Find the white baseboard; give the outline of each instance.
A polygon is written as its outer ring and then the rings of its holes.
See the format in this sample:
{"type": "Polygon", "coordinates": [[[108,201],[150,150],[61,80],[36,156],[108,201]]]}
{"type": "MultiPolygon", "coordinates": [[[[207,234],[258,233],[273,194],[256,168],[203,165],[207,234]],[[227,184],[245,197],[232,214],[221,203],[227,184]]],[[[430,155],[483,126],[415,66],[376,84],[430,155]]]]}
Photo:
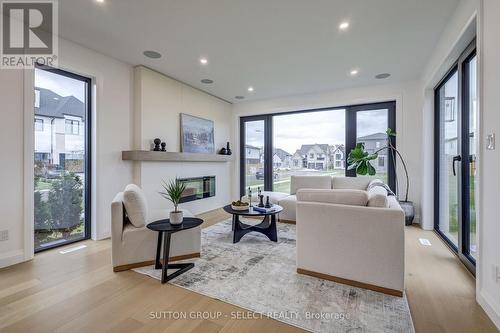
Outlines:
{"type": "Polygon", "coordinates": [[[478,302],[498,329],[500,330],[500,305],[493,299],[488,295],[486,295],[481,291],[478,296],[477,299],[478,302]]]}
{"type": "Polygon", "coordinates": [[[9,266],[26,261],[24,255],[24,251],[22,250],[16,250],[14,251],[10,251],[3,254],[0,254],[0,268],[8,267],[9,266]]]}

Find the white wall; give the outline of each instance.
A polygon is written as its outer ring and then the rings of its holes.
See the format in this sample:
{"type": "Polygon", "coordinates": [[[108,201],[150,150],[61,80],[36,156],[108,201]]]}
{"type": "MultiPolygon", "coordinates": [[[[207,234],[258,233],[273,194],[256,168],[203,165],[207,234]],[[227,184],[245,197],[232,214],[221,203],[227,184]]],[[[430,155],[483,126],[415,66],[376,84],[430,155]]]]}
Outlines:
{"type": "MultiPolygon", "coordinates": [[[[251,102],[236,103],[232,109],[235,115],[234,126],[236,131],[235,138],[239,138],[239,117],[243,116],[252,115],[302,110],[327,107],[333,107],[378,102],[396,100],[396,117],[397,145],[407,163],[411,181],[409,199],[415,202],[417,216],[415,222],[419,222],[419,212],[421,193],[420,181],[421,177],[421,158],[422,126],[420,112],[422,105],[422,98],[419,92],[418,82],[409,82],[404,84],[392,85],[376,85],[315,94],[311,94],[287,97],[251,102]]],[[[233,196],[239,196],[239,182],[234,182],[233,187],[233,196]]],[[[239,169],[239,160],[235,168],[234,179],[238,179],[239,169]]],[[[236,150],[240,146],[237,141],[236,150]]]]}
{"type": "Polygon", "coordinates": [[[23,123],[23,85],[24,79],[22,70],[0,70],[0,99],[1,103],[0,112],[0,151],[2,151],[1,160],[0,185],[0,210],[2,214],[0,221],[0,230],[9,230],[9,240],[0,242],[0,268],[24,260],[24,230],[23,223],[24,219],[23,208],[23,123]]]}
{"type": "MultiPolygon", "coordinates": [[[[132,180],[132,166],[121,161],[121,151],[130,149],[132,142],[131,128],[132,108],[132,67],[128,65],[62,39],[59,42],[59,63],[61,68],[84,75],[92,77],[95,81],[97,89],[95,96],[94,134],[93,179],[94,184],[92,206],[92,235],[94,239],[101,239],[110,236],[110,204],[114,195],[132,180]]],[[[29,94],[29,89],[24,89],[24,81],[33,76],[32,70],[25,76],[21,70],[0,70],[1,112],[0,130],[2,155],[0,179],[2,186],[0,190],[0,209],[3,215],[0,221],[0,230],[9,230],[9,241],[0,242],[0,267],[30,259],[33,256],[23,249],[30,247],[25,244],[33,239],[25,236],[23,224],[25,212],[23,208],[24,198],[24,181],[23,172],[24,164],[24,125],[23,118],[25,94],[29,94]]]]}
{"type": "MultiPolygon", "coordinates": [[[[231,104],[145,67],[140,66],[135,68],[135,111],[134,144],[137,149],[149,150],[153,139],[159,138],[167,143],[167,151],[180,152],[180,113],[185,113],[214,121],[215,133],[215,146],[217,151],[225,145],[228,140],[232,145],[232,123],[231,104]]],[[[172,207],[171,203],[161,197],[158,193],[161,189],[161,180],[170,180],[176,177],[183,178],[205,176],[216,176],[216,196],[181,204],[181,206],[196,214],[219,208],[225,205],[230,201],[231,195],[230,191],[232,182],[231,175],[233,166],[233,162],[212,162],[208,163],[192,162],[126,162],[135,164],[134,179],[145,191],[150,209],[166,209],[172,207]]]]}
{"type": "Polygon", "coordinates": [[[479,225],[480,246],[479,253],[480,262],[478,266],[477,279],[478,286],[477,291],[478,300],[500,330],[500,280],[495,279],[494,266],[500,267],[500,221],[498,215],[498,205],[500,201],[500,156],[499,152],[500,146],[500,95],[500,44],[499,40],[500,24],[500,0],[482,0],[480,37],[481,42],[480,55],[480,71],[482,79],[480,83],[480,107],[481,111],[480,118],[481,127],[480,146],[481,158],[480,162],[479,225]],[[491,133],[497,133],[497,150],[486,150],[486,136],[491,133]]]}

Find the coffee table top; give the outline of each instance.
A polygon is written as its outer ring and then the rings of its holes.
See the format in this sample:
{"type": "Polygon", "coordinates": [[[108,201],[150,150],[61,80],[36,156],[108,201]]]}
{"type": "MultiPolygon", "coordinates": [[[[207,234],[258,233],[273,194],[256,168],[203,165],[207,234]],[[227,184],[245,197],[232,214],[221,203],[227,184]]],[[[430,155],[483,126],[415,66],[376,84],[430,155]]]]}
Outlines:
{"type": "Polygon", "coordinates": [[[202,219],[191,217],[184,217],[182,224],[176,225],[172,225],[169,219],[164,219],[153,222],[147,225],[147,228],[154,231],[163,232],[176,232],[189,229],[194,228],[200,225],[204,222],[202,219]]]}
{"type": "Polygon", "coordinates": [[[234,215],[249,216],[263,216],[274,215],[279,213],[284,209],[280,206],[275,204],[272,206],[274,209],[274,211],[268,212],[267,213],[254,210],[252,206],[247,210],[242,210],[244,211],[238,210],[232,210],[231,205],[227,205],[222,208],[226,211],[226,212],[234,215]]]}

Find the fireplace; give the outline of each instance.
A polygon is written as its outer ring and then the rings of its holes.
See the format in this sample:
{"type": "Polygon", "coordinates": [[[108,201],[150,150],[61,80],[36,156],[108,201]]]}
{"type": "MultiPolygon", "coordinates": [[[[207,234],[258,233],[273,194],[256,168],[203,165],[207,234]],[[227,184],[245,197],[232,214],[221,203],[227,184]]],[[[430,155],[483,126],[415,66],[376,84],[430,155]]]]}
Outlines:
{"type": "Polygon", "coordinates": [[[202,199],[215,196],[215,191],[216,185],[215,180],[215,176],[207,176],[203,177],[185,178],[179,180],[187,186],[184,192],[180,201],[182,203],[202,199]]]}

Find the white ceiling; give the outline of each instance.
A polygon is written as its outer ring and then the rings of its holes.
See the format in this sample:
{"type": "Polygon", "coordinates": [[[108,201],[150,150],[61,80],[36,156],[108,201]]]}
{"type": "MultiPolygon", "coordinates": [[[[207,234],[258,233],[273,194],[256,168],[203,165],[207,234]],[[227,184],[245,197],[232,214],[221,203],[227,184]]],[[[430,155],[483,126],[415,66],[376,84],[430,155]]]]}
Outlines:
{"type": "Polygon", "coordinates": [[[62,37],[133,65],[142,64],[228,101],[235,102],[234,96],[242,95],[251,100],[324,91],[380,83],[395,83],[418,78],[448,19],[456,7],[459,0],[219,0],[106,0],[101,4],[93,0],[60,0],[59,32],[62,37]],[[160,59],[153,60],[143,56],[143,50],[156,50],[164,56],[160,59]],[[350,28],[344,32],[339,32],[338,25],[343,20],[350,21],[350,28]],[[387,80],[374,80],[376,74],[387,72],[393,75],[387,80]],[[209,86],[199,82],[206,77],[215,82],[209,86]],[[203,56],[210,61],[203,67],[198,60],[203,56]],[[360,73],[354,78],[348,74],[355,67],[360,73]],[[256,88],[252,94],[246,90],[249,86],[256,88]]]}

